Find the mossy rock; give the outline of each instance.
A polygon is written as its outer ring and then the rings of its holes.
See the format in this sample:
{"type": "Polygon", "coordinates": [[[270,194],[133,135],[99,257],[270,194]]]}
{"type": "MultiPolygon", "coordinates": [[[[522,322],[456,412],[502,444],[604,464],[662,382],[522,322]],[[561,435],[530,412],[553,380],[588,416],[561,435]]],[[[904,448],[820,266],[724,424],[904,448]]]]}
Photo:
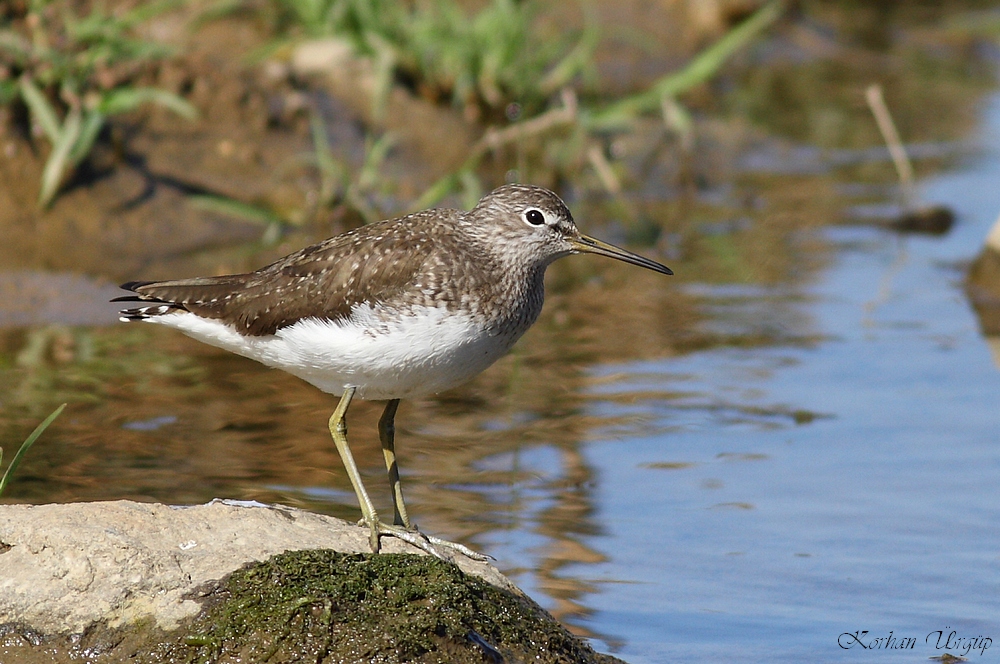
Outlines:
{"type": "Polygon", "coordinates": [[[538,662],[609,663],[621,660],[594,652],[586,642],[573,635],[530,599],[495,587],[438,559],[407,554],[351,555],[322,550],[290,552],[238,570],[209,592],[203,612],[168,641],[132,660],[142,662],[367,662],[538,662]]]}

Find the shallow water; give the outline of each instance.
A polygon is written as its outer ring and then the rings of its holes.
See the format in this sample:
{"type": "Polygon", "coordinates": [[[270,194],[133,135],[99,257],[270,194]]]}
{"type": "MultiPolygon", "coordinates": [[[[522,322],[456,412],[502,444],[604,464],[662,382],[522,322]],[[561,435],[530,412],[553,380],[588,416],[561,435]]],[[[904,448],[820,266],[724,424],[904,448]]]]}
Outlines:
{"type": "Polygon", "coordinates": [[[739,297],[722,287],[715,315],[732,325],[755,325],[771,306],[795,308],[799,327],[787,334],[819,336],[817,343],[747,350],[717,349],[680,358],[600,367],[593,372],[621,377],[594,390],[594,410],[606,415],[643,411],[647,432],[604,434],[597,430],[581,454],[602,473],[594,498],[603,532],[582,540],[606,560],[563,570],[584,576],[599,589],[588,602],[593,611],[587,622],[610,643],[621,641],[620,655],[631,662],[680,661],[881,661],[876,638],[914,639],[916,658],[965,653],[971,637],[975,660],[990,637],[995,644],[982,661],[996,660],[1000,639],[1000,530],[1000,371],[961,288],[961,266],[975,255],[1000,206],[1000,98],[993,98],[979,130],[984,151],[963,165],[921,183],[927,199],[953,207],[960,222],[945,238],[901,237],[862,226],[819,231],[835,250],[833,259],[816,280],[793,293],[758,289],[739,297]],[[866,629],[867,653],[852,636],[840,636],[866,629]],[[817,418],[797,422],[794,413],[815,413],[817,418]]]}
{"type": "MultiPolygon", "coordinates": [[[[870,646],[876,638],[915,639],[911,658],[964,654],[965,644],[939,649],[936,631],[998,640],[981,661],[994,661],[1000,651],[1000,500],[1000,371],[962,289],[964,271],[1000,210],[1000,96],[980,100],[981,91],[962,70],[946,74],[962,96],[938,112],[934,77],[907,71],[899,123],[915,135],[922,198],[954,209],[958,224],[943,237],[903,236],[878,227],[884,217],[897,211],[893,173],[860,99],[867,71],[832,91],[830,105],[817,109],[800,100],[818,97],[817,87],[783,87],[791,112],[765,112],[768,95],[733,101],[747,116],[818,117],[819,134],[791,126],[750,142],[702,141],[708,162],[723,162],[691,203],[679,204],[670,164],[653,167],[632,202],[664,229],[656,245],[635,249],[662,259],[678,273],[670,279],[591,257],[573,257],[552,267],[544,316],[508,357],[468,386],[435,398],[401,404],[397,445],[410,514],[428,532],[460,540],[496,557],[498,566],[558,617],[629,662],[726,661],[880,661],[890,653],[864,651],[847,633],[870,646]]],[[[9,451],[59,402],[71,405],[26,457],[4,502],[130,499],[192,504],[220,497],[277,501],[357,519],[355,499],[325,427],[335,400],[292,378],[152,326],[114,324],[115,281],[159,276],[197,264],[228,265],[229,254],[205,252],[208,257],[172,256],[153,266],[154,274],[120,274],[121,262],[89,258],[89,275],[0,269],[0,444],[9,451]]],[[[350,413],[352,447],[380,510],[389,506],[375,430],[380,404],[356,403],[350,413]]],[[[618,242],[651,235],[641,225],[619,229],[601,206],[574,201],[583,229],[618,242]]],[[[808,62],[788,80],[809,82],[808,62]]]]}

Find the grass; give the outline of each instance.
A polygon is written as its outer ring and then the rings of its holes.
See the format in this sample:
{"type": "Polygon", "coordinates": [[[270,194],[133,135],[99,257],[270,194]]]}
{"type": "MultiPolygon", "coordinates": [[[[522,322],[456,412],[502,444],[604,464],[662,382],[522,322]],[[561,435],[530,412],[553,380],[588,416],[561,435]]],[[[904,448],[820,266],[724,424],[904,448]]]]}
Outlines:
{"type": "Polygon", "coordinates": [[[198,117],[194,107],[177,95],[159,88],[138,86],[133,83],[146,64],[169,55],[169,50],[158,44],[131,36],[136,28],[153,17],[179,5],[181,0],[163,0],[141,4],[132,10],[118,15],[106,13],[98,7],[85,16],[76,16],[69,4],[58,0],[28,0],[26,14],[0,27],[0,104],[25,107],[31,126],[52,146],[40,180],[38,202],[42,208],[48,207],[79,164],[88,157],[110,117],[132,111],[145,104],[159,105],[187,118],[198,117]]]}
{"type": "MultiPolygon", "coordinates": [[[[537,150],[555,165],[556,177],[570,176],[589,164],[602,187],[617,197],[623,187],[604,150],[609,133],[627,131],[635,119],[653,114],[662,116],[671,131],[683,130],[690,144],[692,122],[677,97],[714,76],[729,57],[782,15],[783,2],[773,0],[678,70],[662,77],[646,89],[623,99],[605,100],[593,88],[595,51],[601,38],[597,20],[585,3],[583,28],[559,31],[543,19],[540,0],[488,0],[478,11],[470,12],[457,0],[423,0],[405,4],[391,0],[221,0],[209,13],[214,16],[250,10],[269,19],[275,36],[262,53],[271,53],[300,40],[326,38],[347,41],[357,56],[370,59],[376,76],[372,100],[378,120],[392,86],[401,84],[434,101],[451,104],[479,121],[484,133],[463,164],[436,180],[414,204],[424,208],[458,192],[466,203],[474,203],[485,188],[480,180],[481,167],[488,156],[501,169],[511,146],[516,160],[527,163],[524,150],[537,150]]],[[[33,131],[51,145],[39,184],[39,206],[48,207],[94,147],[110,118],[151,103],[191,119],[196,110],[184,99],[165,90],[136,84],[144,67],[170,54],[164,46],[136,37],[137,29],[154,17],[182,5],[184,0],[155,0],[112,15],[98,2],[87,16],[74,15],[71,4],[57,0],[26,0],[27,12],[0,27],[0,103],[21,108],[33,131]]],[[[369,222],[383,216],[375,200],[393,185],[376,177],[393,144],[392,138],[371,133],[363,165],[357,173],[331,153],[322,121],[313,116],[311,123],[314,151],[297,162],[316,170],[318,186],[315,197],[301,210],[286,212],[217,196],[195,197],[196,206],[265,224],[267,237],[277,238],[288,225],[297,225],[325,210],[348,210],[369,222]]]]}
{"type": "Polygon", "coordinates": [[[350,167],[332,153],[324,119],[314,112],[310,123],[314,152],[303,156],[303,161],[316,170],[320,184],[317,202],[318,207],[330,209],[339,206],[345,206],[360,215],[366,224],[381,219],[381,213],[372,203],[377,192],[381,168],[395,142],[394,136],[387,134],[378,137],[369,134],[366,140],[363,163],[357,173],[352,173],[350,167]]]}
{"type": "MultiPolygon", "coordinates": [[[[357,56],[370,59],[375,73],[374,116],[378,121],[391,86],[402,82],[424,97],[451,104],[479,120],[484,132],[461,165],[440,177],[410,206],[411,211],[430,207],[456,192],[466,207],[473,206],[485,189],[479,175],[486,157],[502,162],[506,148],[514,146],[516,160],[524,160],[523,150],[529,145],[555,159],[558,175],[570,175],[584,163],[594,169],[603,188],[620,199],[622,185],[603,150],[609,133],[627,131],[640,116],[655,114],[689,147],[693,144],[693,122],[677,97],[714,76],[727,60],[782,15],[784,2],[773,0],[691,60],[684,68],[661,77],[646,89],[623,99],[605,102],[587,86],[593,78],[593,57],[600,40],[598,21],[584,4],[584,29],[549,35],[539,18],[541,3],[536,0],[493,0],[471,15],[454,0],[401,3],[390,0],[272,0],[254,5],[258,14],[267,14],[276,36],[254,58],[278,52],[301,40],[331,38],[348,41],[357,56]]],[[[381,218],[370,203],[376,174],[391,147],[386,138],[368,141],[368,156],[358,175],[352,177],[345,165],[330,154],[325,128],[316,114],[311,121],[314,152],[306,158],[319,174],[318,207],[347,206],[368,222],[381,218]]],[[[275,214],[263,207],[214,198],[200,203],[242,218],[264,220],[275,214]]],[[[213,17],[248,8],[246,3],[224,0],[211,10],[213,17]]]]}
{"type": "MultiPolygon", "coordinates": [[[[67,405],[65,403],[61,405],[42,422],[34,430],[23,442],[0,479],[0,496],[2,496],[3,492],[20,463],[23,457],[28,450],[48,427],[61,413],[67,405]]],[[[0,446],[0,463],[2,463],[3,455],[3,448],[0,446]]]]}
{"type": "Polygon", "coordinates": [[[785,5],[779,0],[772,0],[713,44],[700,53],[679,71],[661,77],[645,91],[615,102],[590,114],[586,121],[591,130],[608,129],[625,125],[638,115],[661,112],[665,99],[673,99],[694,87],[713,78],[725,62],[738,50],[743,47],[781,16],[785,5]]]}
{"type": "MultiPolygon", "coordinates": [[[[264,52],[272,52],[293,41],[333,37],[348,41],[358,56],[371,58],[376,64],[377,80],[374,102],[377,110],[383,108],[386,94],[393,83],[402,81],[422,95],[437,100],[449,100],[471,112],[502,118],[509,104],[515,102],[532,113],[543,108],[548,97],[579,76],[591,75],[592,53],[597,43],[597,31],[591,20],[582,31],[541,32],[538,27],[539,3],[528,0],[492,0],[471,16],[456,0],[431,0],[409,3],[392,0],[272,0],[268,5],[276,39],[264,52]]],[[[235,9],[243,3],[227,3],[235,9]]]]}
{"type": "Polygon", "coordinates": [[[773,0],[695,57],[683,69],[661,77],[646,90],[602,106],[597,104],[581,105],[569,88],[563,88],[560,107],[550,108],[544,113],[529,117],[502,129],[495,126],[487,127],[482,139],[459,169],[442,177],[430,187],[415,205],[415,209],[428,206],[457,191],[462,192],[467,204],[482,189],[476,172],[484,158],[507,144],[522,142],[527,138],[569,130],[568,149],[563,150],[565,163],[580,163],[580,154],[585,155],[609,193],[618,194],[621,186],[607,174],[612,173],[600,147],[603,135],[612,131],[627,131],[629,126],[643,115],[660,114],[668,129],[679,133],[686,144],[691,142],[692,122],[687,112],[677,100],[678,96],[716,75],[724,63],[738,50],[747,44],[781,16],[784,6],[782,0],[773,0]]]}

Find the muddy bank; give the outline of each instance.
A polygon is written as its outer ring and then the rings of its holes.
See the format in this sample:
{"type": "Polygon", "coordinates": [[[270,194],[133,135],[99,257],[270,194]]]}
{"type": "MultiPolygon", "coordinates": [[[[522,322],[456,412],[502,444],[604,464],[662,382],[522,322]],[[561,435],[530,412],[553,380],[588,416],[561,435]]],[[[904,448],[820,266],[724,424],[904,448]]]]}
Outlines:
{"type": "Polygon", "coordinates": [[[70,661],[85,654],[89,661],[212,661],[238,656],[243,661],[296,661],[307,651],[317,661],[428,661],[447,657],[449,661],[518,661],[614,661],[598,655],[563,628],[490,565],[456,556],[452,564],[430,559],[401,541],[385,539],[383,556],[367,554],[367,531],[344,521],[291,508],[258,504],[215,501],[204,506],[180,507],[119,501],[115,502],[0,507],[0,657],[5,661],[70,661]]]}

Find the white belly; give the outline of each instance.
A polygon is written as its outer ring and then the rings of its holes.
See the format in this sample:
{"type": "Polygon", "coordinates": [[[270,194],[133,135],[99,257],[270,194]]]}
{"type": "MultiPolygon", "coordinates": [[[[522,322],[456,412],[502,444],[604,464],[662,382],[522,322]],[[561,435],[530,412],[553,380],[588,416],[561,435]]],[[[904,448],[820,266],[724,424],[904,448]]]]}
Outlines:
{"type": "Polygon", "coordinates": [[[368,304],[354,309],[350,319],[336,322],[312,318],[302,320],[271,335],[256,337],[243,337],[233,328],[217,320],[204,319],[185,311],[150,317],[146,320],[176,328],[196,339],[244,356],[295,375],[328,393],[339,395],[348,387],[357,387],[357,397],[376,400],[414,397],[438,392],[463,383],[482,371],[506,353],[517,339],[514,335],[493,336],[470,315],[439,308],[426,308],[409,318],[382,320],[368,304]]]}

